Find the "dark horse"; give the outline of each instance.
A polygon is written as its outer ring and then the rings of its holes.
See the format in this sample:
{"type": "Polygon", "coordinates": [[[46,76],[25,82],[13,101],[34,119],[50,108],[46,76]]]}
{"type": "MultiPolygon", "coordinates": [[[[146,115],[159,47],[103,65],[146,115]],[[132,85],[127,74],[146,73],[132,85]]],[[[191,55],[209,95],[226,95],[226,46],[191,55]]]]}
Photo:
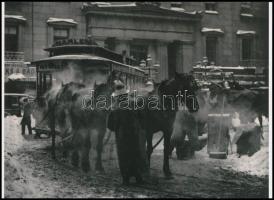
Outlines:
{"type": "Polygon", "coordinates": [[[170,142],[173,126],[173,124],[178,107],[179,103],[184,104],[189,112],[194,112],[198,111],[199,105],[195,93],[198,88],[193,76],[189,74],[183,74],[175,73],[175,77],[169,80],[162,81],[156,89],[150,94],[148,98],[150,98],[154,95],[158,96],[160,100],[160,106],[159,110],[151,109],[147,106],[145,116],[146,129],[147,145],[147,155],[149,163],[153,149],[152,141],[153,137],[153,134],[159,131],[163,131],[164,147],[164,155],[163,170],[166,177],[170,177],[172,176],[169,165],[169,156],[171,147],[170,142]],[[175,101],[169,100],[171,101],[164,102],[164,97],[169,97],[169,99],[173,99],[175,101]],[[178,99],[178,91],[184,96],[182,99],[178,99]]]}
{"type": "MultiPolygon", "coordinates": [[[[135,128],[140,130],[139,135],[144,131],[145,138],[146,142],[146,155],[149,166],[150,164],[150,160],[153,149],[152,141],[154,132],[163,131],[164,147],[164,158],[163,169],[166,177],[171,177],[171,172],[169,166],[169,152],[171,147],[170,142],[174,119],[177,111],[178,111],[178,103],[184,104],[189,112],[194,112],[198,111],[199,107],[195,94],[195,92],[198,88],[193,76],[189,74],[180,74],[176,73],[173,79],[163,81],[158,85],[154,87],[154,90],[147,90],[147,88],[138,88],[138,92],[144,101],[143,102],[143,107],[139,109],[127,110],[119,109],[111,113],[111,117],[109,118],[108,127],[110,130],[115,131],[117,136],[122,136],[123,137],[117,142],[122,144],[118,147],[121,151],[121,157],[122,157],[120,166],[123,168],[124,162],[132,157],[139,157],[139,161],[133,160],[131,162],[137,162],[139,166],[140,162],[144,162],[142,150],[145,147],[136,141],[139,139],[134,139],[135,128]],[[138,149],[130,158],[129,151],[131,149],[133,153],[133,147],[138,149]],[[177,98],[180,93],[184,97],[177,98]],[[134,128],[133,124],[140,124],[134,128]],[[131,138],[126,135],[132,135],[131,138]]],[[[130,101],[130,105],[142,102],[140,99],[132,98],[132,93],[121,95],[122,96],[129,96],[130,101]]],[[[125,176],[124,181],[127,182],[127,173],[121,175],[125,176]]],[[[137,169],[133,167],[132,170],[136,172],[137,169]]],[[[115,78],[119,80],[119,77],[115,78]]]]}

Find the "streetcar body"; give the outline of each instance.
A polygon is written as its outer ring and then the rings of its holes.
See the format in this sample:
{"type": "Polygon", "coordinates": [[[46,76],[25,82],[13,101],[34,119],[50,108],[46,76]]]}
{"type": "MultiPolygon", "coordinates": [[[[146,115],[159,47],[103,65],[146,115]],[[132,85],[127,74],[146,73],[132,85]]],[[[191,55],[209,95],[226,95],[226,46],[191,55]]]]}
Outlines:
{"type": "Polygon", "coordinates": [[[36,86],[37,98],[40,99],[53,85],[62,83],[64,84],[70,81],[82,83],[87,85],[95,83],[93,81],[101,82],[105,82],[110,73],[114,71],[120,73],[120,74],[127,86],[127,89],[131,90],[136,89],[139,84],[143,84],[147,78],[147,73],[136,66],[132,66],[135,62],[129,58],[125,58],[121,55],[106,49],[88,41],[86,45],[85,40],[70,40],[59,43],[60,44],[44,50],[49,51],[50,57],[31,62],[36,66],[37,78],[36,86]]]}

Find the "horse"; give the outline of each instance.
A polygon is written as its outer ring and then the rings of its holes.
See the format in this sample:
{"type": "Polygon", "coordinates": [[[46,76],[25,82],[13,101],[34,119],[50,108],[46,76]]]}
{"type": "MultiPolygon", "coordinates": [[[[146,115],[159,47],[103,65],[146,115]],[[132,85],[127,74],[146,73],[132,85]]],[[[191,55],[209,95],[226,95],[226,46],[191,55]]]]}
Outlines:
{"type": "MultiPolygon", "coordinates": [[[[104,110],[98,109],[90,109],[89,107],[92,103],[92,101],[88,99],[86,103],[86,108],[83,107],[83,97],[90,95],[91,89],[80,83],[71,82],[64,85],[53,95],[47,101],[48,109],[47,117],[49,120],[49,125],[52,137],[52,155],[54,159],[56,158],[55,153],[55,146],[56,126],[65,125],[66,129],[61,131],[65,136],[72,136],[72,147],[73,151],[71,161],[74,166],[78,166],[79,160],[79,150],[81,153],[81,164],[83,171],[87,172],[90,168],[89,159],[89,154],[90,148],[95,146],[97,153],[97,159],[95,165],[95,170],[104,171],[102,164],[101,156],[103,148],[103,141],[106,130],[106,121],[108,114],[108,109],[104,110]]],[[[102,83],[97,85],[95,81],[93,89],[94,94],[91,98],[96,98],[100,96],[110,96],[112,92],[113,80],[111,74],[106,83],[102,83]]]]}
{"type": "Polygon", "coordinates": [[[173,125],[173,129],[171,137],[171,147],[170,156],[172,155],[172,151],[176,146],[176,151],[178,159],[188,159],[194,156],[194,152],[200,150],[204,147],[206,137],[203,136],[204,132],[205,125],[207,124],[208,119],[208,115],[211,111],[211,103],[209,95],[209,90],[200,88],[196,91],[196,95],[199,106],[199,110],[193,113],[183,110],[177,110],[175,118],[173,125]],[[186,142],[185,140],[186,134],[189,142],[186,142]]]}
{"type": "Polygon", "coordinates": [[[195,93],[198,88],[197,84],[194,78],[191,74],[183,74],[175,73],[175,77],[169,80],[165,80],[160,83],[158,87],[156,87],[154,91],[150,93],[148,98],[145,99],[147,100],[154,95],[160,97],[160,109],[149,109],[147,105],[146,108],[143,112],[145,112],[144,117],[144,121],[146,134],[147,146],[147,159],[150,166],[151,155],[155,146],[153,148],[152,142],[153,138],[153,134],[159,131],[163,132],[163,136],[164,142],[164,148],[163,171],[166,178],[172,178],[172,174],[170,170],[169,163],[169,156],[171,147],[170,142],[172,132],[173,128],[173,124],[178,107],[179,103],[183,103],[187,108],[189,112],[193,113],[199,111],[199,105],[195,93]],[[161,97],[168,97],[175,100],[174,102],[170,101],[166,104],[161,100],[161,97]],[[180,101],[178,98],[178,92],[184,95],[186,101],[184,103],[182,98],[180,101]],[[186,91],[189,96],[193,97],[189,100],[186,96],[186,91]]]}
{"type": "MultiPolygon", "coordinates": [[[[76,92],[72,97],[71,106],[69,111],[72,125],[73,139],[72,138],[74,148],[72,156],[72,164],[78,166],[79,156],[78,152],[81,151],[82,165],[82,169],[85,171],[89,171],[90,167],[89,162],[89,154],[91,147],[96,149],[97,155],[95,166],[95,170],[103,172],[102,160],[103,142],[105,136],[106,130],[106,122],[108,115],[109,110],[105,109],[98,109],[96,106],[92,108],[91,105],[92,104],[91,99],[88,99],[85,106],[83,105],[84,95],[90,94],[90,89],[86,88],[76,92]]],[[[94,93],[93,98],[95,99],[101,95],[106,97],[110,96],[112,90],[107,83],[103,83],[98,85],[94,84],[94,93]]]]}
{"type": "MultiPolygon", "coordinates": [[[[164,136],[160,139],[164,139],[164,156],[163,169],[164,173],[167,178],[171,178],[172,176],[169,166],[169,161],[170,141],[175,115],[178,109],[178,104],[183,102],[183,99],[178,99],[178,94],[187,94],[193,97],[192,99],[187,99],[187,101],[183,104],[188,108],[189,112],[196,112],[199,108],[199,106],[194,92],[198,89],[197,84],[192,75],[188,74],[180,74],[176,73],[174,78],[167,80],[162,81],[159,85],[154,86],[154,90],[150,91],[143,88],[138,88],[138,92],[142,97],[144,106],[138,110],[120,111],[119,110],[120,114],[113,114],[115,116],[111,118],[108,124],[108,128],[114,131],[118,131],[119,127],[128,126],[129,123],[135,123],[137,121],[139,124],[139,129],[145,132],[146,146],[146,155],[149,169],[151,155],[156,145],[160,143],[160,140],[153,148],[152,142],[153,136],[155,132],[162,131],[164,136]],[[152,108],[150,103],[153,98],[158,99],[158,106],[152,108]],[[174,99],[164,104],[164,99],[161,98],[165,96],[174,99]],[[130,117],[126,114],[121,114],[121,113],[125,112],[130,112],[130,117]],[[128,123],[121,123],[126,121],[128,123]],[[129,117],[132,121],[130,122],[129,117]]],[[[126,94],[129,99],[130,105],[138,103],[137,99],[132,98],[132,94],[126,94]]],[[[116,76],[120,81],[118,82],[123,82],[123,80],[116,76]]]]}
{"type": "Polygon", "coordinates": [[[52,158],[56,159],[55,147],[56,139],[57,132],[63,138],[71,134],[71,122],[69,114],[69,109],[71,101],[71,98],[75,91],[79,90],[86,87],[82,84],[71,82],[66,84],[65,84],[60,87],[52,88],[45,94],[43,99],[42,106],[44,109],[44,114],[43,119],[38,124],[44,123],[51,129],[49,134],[52,138],[52,158]]]}

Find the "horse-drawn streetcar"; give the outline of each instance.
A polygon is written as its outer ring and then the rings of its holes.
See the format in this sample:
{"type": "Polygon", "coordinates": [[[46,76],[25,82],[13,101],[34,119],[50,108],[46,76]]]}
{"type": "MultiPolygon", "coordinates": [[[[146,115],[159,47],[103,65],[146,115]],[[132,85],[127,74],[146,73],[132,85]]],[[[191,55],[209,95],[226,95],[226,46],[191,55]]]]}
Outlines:
{"type": "Polygon", "coordinates": [[[83,83],[89,83],[90,79],[95,80],[97,78],[102,81],[113,71],[120,73],[120,74],[127,86],[127,89],[131,90],[134,89],[137,84],[144,83],[147,78],[147,74],[142,70],[137,67],[134,67],[136,64],[135,60],[131,59],[99,46],[93,41],[89,39],[83,39],[77,40],[71,39],[57,42],[51,47],[44,50],[49,52],[50,57],[31,62],[36,66],[37,72],[37,98],[39,99],[56,83],[66,83],[67,81],[71,81],[83,83]]]}
{"type": "Polygon", "coordinates": [[[45,51],[49,52],[50,57],[31,62],[36,66],[37,78],[37,82],[36,86],[38,106],[36,107],[37,117],[36,121],[37,121],[35,129],[38,134],[50,133],[50,129],[46,119],[47,117],[47,112],[45,106],[46,96],[50,90],[72,82],[79,84],[83,84],[87,87],[92,87],[96,84],[105,83],[112,72],[118,73],[120,78],[122,78],[127,90],[131,90],[136,89],[137,85],[143,84],[147,80],[147,76],[146,72],[132,65],[138,64],[134,60],[99,46],[91,39],[73,39],[57,41],[52,47],[45,49],[45,51]]]}

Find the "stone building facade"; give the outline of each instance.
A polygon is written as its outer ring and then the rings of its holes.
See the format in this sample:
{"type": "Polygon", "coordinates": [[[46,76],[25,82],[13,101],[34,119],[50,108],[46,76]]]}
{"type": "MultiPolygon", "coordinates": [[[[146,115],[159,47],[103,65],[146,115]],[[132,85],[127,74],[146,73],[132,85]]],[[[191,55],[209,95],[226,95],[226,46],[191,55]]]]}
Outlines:
{"type": "Polygon", "coordinates": [[[84,38],[90,35],[95,38],[98,44],[122,54],[126,54],[140,61],[151,57],[150,65],[160,65],[157,80],[162,80],[173,76],[175,72],[189,72],[195,64],[206,56],[212,64],[224,66],[247,66],[268,67],[268,3],[264,2],[145,2],[141,3],[127,2],[115,2],[109,3],[97,2],[6,2],[5,9],[5,39],[7,52],[23,52],[25,61],[28,62],[49,56],[43,49],[52,45],[57,39],[76,38],[84,38]]]}

